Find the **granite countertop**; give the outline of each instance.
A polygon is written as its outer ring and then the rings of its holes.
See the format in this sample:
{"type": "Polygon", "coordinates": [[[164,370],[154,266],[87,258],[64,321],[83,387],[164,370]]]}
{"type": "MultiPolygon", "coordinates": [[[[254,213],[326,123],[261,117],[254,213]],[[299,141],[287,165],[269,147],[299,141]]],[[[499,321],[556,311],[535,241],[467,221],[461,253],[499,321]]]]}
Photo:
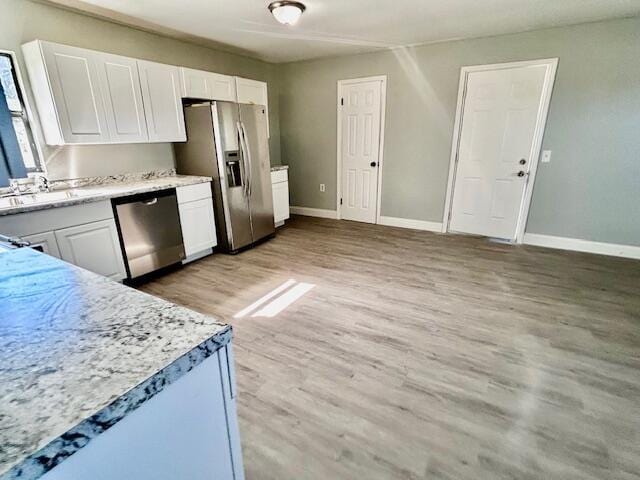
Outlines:
{"type": "Polygon", "coordinates": [[[277,171],[284,170],[288,170],[290,166],[286,165],[275,165],[277,166],[272,166],[271,169],[272,172],[277,171]]]}
{"type": "Polygon", "coordinates": [[[36,479],[69,456],[230,341],[232,328],[213,319],[138,291],[30,249],[0,250],[0,480],[36,479]]]}
{"type": "MultiPolygon", "coordinates": [[[[159,176],[150,175],[145,178],[135,177],[129,177],[116,181],[104,181],[78,187],[68,188],[56,188],[53,192],[37,194],[43,201],[14,206],[0,207],[0,216],[74,205],[95,202],[135,194],[162,190],[212,181],[211,177],[180,175],[172,174],[173,175],[159,176]],[[72,197],[66,197],[68,191],[72,197]]],[[[30,195],[24,193],[25,200],[29,201],[30,195]]]]}

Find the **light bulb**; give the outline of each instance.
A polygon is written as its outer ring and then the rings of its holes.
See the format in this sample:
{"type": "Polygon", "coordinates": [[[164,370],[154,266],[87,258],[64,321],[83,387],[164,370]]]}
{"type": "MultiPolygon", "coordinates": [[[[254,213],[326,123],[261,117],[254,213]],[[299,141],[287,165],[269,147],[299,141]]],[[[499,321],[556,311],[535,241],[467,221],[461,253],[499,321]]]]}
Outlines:
{"type": "Polygon", "coordinates": [[[306,7],[302,3],[293,1],[277,1],[271,3],[268,8],[279,23],[286,25],[294,25],[300,18],[306,7]]]}

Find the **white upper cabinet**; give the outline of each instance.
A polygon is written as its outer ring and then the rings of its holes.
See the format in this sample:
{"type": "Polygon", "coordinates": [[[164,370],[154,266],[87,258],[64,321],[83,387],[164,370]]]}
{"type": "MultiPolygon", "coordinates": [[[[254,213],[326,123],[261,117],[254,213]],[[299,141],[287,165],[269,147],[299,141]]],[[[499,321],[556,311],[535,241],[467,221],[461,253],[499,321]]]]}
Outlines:
{"type": "Polygon", "coordinates": [[[237,99],[238,103],[255,104],[267,106],[268,105],[267,84],[268,83],[239,77],[235,77],[236,81],[237,99]]]}
{"type": "Polygon", "coordinates": [[[97,68],[106,111],[106,117],[111,143],[132,143],[148,141],[147,129],[140,82],[136,59],[103,53],[97,53],[96,58],[97,68]]]}
{"type": "Polygon", "coordinates": [[[236,87],[234,77],[211,72],[192,69],[180,67],[183,92],[183,97],[196,99],[211,100],[236,101],[236,87]]]}
{"type": "Polygon", "coordinates": [[[149,139],[150,142],[167,142],[186,141],[184,117],[181,98],[180,73],[179,67],[140,60],[137,60],[149,139]]]}
{"type": "Polygon", "coordinates": [[[34,41],[22,46],[31,83],[47,143],[53,145],[110,143],[104,104],[100,89],[95,57],[96,52],[79,48],[39,41],[34,41]]]}
{"type": "MultiPolygon", "coordinates": [[[[242,78],[240,77],[235,77],[236,83],[237,102],[241,103],[262,105],[265,106],[267,119],[269,118],[268,95],[267,83],[265,82],[242,78]]],[[[269,123],[267,123],[267,130],[268,136],[270,136],[269,129],[269,123]]]]}

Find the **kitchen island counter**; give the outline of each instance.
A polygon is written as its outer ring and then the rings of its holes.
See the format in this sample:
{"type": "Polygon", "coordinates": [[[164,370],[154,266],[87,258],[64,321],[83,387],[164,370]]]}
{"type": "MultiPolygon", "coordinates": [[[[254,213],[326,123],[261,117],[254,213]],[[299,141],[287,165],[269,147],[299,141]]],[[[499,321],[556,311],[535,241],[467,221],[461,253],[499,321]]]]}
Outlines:
{"type": "Polygon", "coordinates": [[[0,479],[35,479],[49,471],[230,342],[232,328],[206,316],[156,298],[30,249],[15,249],[0,254],[0,479]]]}

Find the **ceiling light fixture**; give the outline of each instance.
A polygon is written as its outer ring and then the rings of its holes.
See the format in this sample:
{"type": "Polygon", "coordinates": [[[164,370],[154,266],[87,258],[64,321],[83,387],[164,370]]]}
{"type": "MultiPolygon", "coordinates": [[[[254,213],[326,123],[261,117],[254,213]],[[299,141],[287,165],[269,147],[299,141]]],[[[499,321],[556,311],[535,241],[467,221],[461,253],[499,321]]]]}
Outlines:
{"type": "Polygon", "coordinates": [[[294,25],[298,21],[302,14],[306,10],[306,6],[302,3],[297,1],[281,0],[283,1],[275,1],[269,4],[268,9],[279,23],[286,25],[294,25]]]}

